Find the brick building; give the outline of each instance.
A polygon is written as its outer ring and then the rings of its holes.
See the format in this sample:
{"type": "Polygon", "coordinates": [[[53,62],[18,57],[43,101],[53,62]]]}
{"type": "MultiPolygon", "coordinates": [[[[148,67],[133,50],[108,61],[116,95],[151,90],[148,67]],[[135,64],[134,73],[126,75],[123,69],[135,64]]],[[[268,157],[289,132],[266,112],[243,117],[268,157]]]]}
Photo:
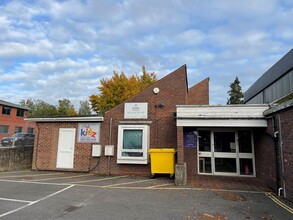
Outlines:
{"type": "Polygon", "coordinates": [[[15,133],[21,132],[28,133],[34,133],[35,127],[35,122],[28,122],[24,120],[27,116],[28,111],[29,109],[16,104],[11,103],[6,101],[0,100],[0,140],[4,137],[11,136],[15,133]]]}
{"type": "Polygon", "coordinates": [[[209,104],[209,78],[205,79],[194,86],[188,89],[186,64],[184,65],[147,88],[123,103],[106,112],[102,118],[98,116],[61,118],[37,118],[28,120],[37,122],[36,137],[33,164],[33,169],[54,170],[88,171],[92,170],[99,173],[149,175],[150,173],[149,155],[148,150],[151,148],[176,148],[177,142],[177,132],[175,116],[176,108],[176,104],[185,105],[189,104],[198,105],[209,104]],[[96,126],[96,132],[101,134],[99,138],[92,141],[80,141],[80,134],[81,126],[90,127],[96,126]],[[101,145],[102,151],[101,157],[92,157],[92,145],[101,145]],[[114,157],[109,157],[105,156],[105,146],[114,146],[114,157]],[[128,141],[132,143],[131,147],[124,148],[122,144],[128,141]],[[126,137],[131,137],[131,140],[126,140],[126,137]],[[140,136],[140,141],[135,138],[140,136]]]}
{"type": "Polygon", "coordinates": [[[258,177],[260,179],[277,193],[290,200],[293,201],[293,128],[293,99],[290,100],[275,106],[265,111],[264,114],[268,122],[268,126],[265,130],[261,130],[256,136],[255,141],[259,147],[256,153],[258,172],[258,177]]]}
{"type": "MultiPolygon", "coordinates": [[[[275,106],[267,102],[262,102],[240,105],[218,106],[209,106],[209,78],[205,79],[192,87],[188,88],[186,66],[184,65],[126,101],[106,112],[103,117],[99,116],[59,118],[28,119],[37,122],[38,128],[34,150],[33,169],[49,170],[90,171],[98,173],[149,175],[150,171],[149,155],[148,150],[152,148],[174,148],[177,152],[175,174],[175,184],[179,185],[186,184],[187,180],[197,179],[206,176],[229,176],[235,178],[255,178],[282,193],[283,196],[293,201],[292,172],[292,147],[293,107],[292,100],[275,106]],[[81,140],[83,135],[90,136],[93,132],[99,134],[99,138],[81,140]],[[99,149],[100,145],[102,154],[98,151],[97,155],[93,156],[92,149],[99,149]]],[[[274,77],[265,77],[267,86],[260,88],[253,86],[253,91],[248,93],[251,100],[258,100],[265,94],[266,100],[270,100],[273,95],[272,88],[276,88],[275,83],[279,89],[279,95],[288,93],[292,87],[292,72],[293,62],[289,66],[287,62],[279,62],[275,65],[288,65],[279,69],[285,72],[279,72],[280,77],[274,72],[279,68],[273,67],[274,77]],[[286,85],[285,93],[280,90],[279,85],[285,79],[289,80],[286,85]]]]}
{"type": "Polygon", "coordinates": [[[201,106],[177,105],[177,140],[178,162],[177,166],[182,166],[186,173],[182,173],[188,178],[181,178],[181,184],[185,181],[199,175],[245,177],[255,177],[280,195],[292,201],[293,201],[293,156],[293,57],[293,50],[291,50],[267,71],[245,92],[244,101],[245,105],[213,106],[201,106]],[[189,157],[196,158],[192,161],[189,157]]]}
{"type": "MultiPolygon", "coordinates": [[[[177,148],[177,133],[175,115],[176,109],[176,105],[188,105],[186,104],[203,105],[209,103],[209,79],[207,78],[188,89],[186,64],[184,65],[133,97],[121,104],[106,112],[104,116],[104,121],[102,125],[101,138],[101,142],[102,146],[107,145],[114,145],[117,152],[111,160],[110,172],[116,174],[121,173],[144,174],[150,174],[150,170],[148,156],[148,150],[151,148],[177,148]],[[141,134],[146,141],[141,150],[135,151],[131,149],[123,149],[123,143],[127,134],[138,132],[142,130],[141,134]],[[143,110],[146,115],[130,115],[135,113],[135,108],[137,104],[141,105],[142,110],[144,105],[148,107],[143,110]],[[127,110],[127,106],[133,109],[127,110]]],[[[107,158],[101,158],[101,164],[106,165],[107,158]]],[[[104,166],[101,169],[106,172],[106,167],[104,166]]]]}
{"type": "Polygon", "coordinates": [[[293,48],[286,54],[280,60],[269,69],[245,92],[244,99],[245,103],[252,104],[259,104],[266,103],[270,105],[270,109],[264,111],[264,116],[266,117],[268,124],[267,128],[259,131],[255,137],[255,141],[258,146],[259,151],[255,152],[258,170],[258,176],[265,184],[274,189],[277,193],[290,200],[293,201],[293,146],[293,63],[293,48]]]}

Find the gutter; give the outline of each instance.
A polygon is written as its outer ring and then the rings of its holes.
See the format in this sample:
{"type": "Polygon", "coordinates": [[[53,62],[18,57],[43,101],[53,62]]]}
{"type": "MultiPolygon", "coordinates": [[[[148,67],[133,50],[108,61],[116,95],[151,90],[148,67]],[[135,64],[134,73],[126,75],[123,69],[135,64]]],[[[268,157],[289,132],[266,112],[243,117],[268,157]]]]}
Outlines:
{"type": "Polygon", "coordinates": [[[97,121],[101,122],[104,121],[104,117],[100,116],[96,116],[92,117],[67,117],[45,118],[29,118],[23,119],[27,121],[40,122],[90,122],[97,121]]]}

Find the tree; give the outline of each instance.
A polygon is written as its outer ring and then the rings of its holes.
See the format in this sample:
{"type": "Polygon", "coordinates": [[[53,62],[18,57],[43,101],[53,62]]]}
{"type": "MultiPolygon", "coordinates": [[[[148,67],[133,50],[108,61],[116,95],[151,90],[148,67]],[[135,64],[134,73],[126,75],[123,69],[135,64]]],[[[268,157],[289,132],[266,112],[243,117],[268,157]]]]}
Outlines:
{"type": "Polygon", "coordinates": [[[42,100],[32,100],[31,98],[29,99],[20,101],[20,105],[25,107],[29,107],[30,109],[28,112],[28,117],[44,117],[57,115],[57,110],[55,106],[53,105],[51,105],[42,100]]]}
{"type": "Polygon", "coordinates": [[[236,77],[233,83],[230,84],[230,89],[227,93],[229,94],[229,98],[227,102],[227,104],[241,104],[243,103],[243,99],[244,95],[243,96],[242,90],[240,84],[240,82],[237,76],[236,77]]]}
{"type": "Polygon", "coordinates": [[[80,101],[80,107],[78,113],[80,115],[91,115],[91,109],[88,101],[86,100],[84,101],[80,101]]]}
{"type": "Polygon", "coordinates": [[[63,100],[58,100],[58,105],[59,103],[57,110],[57,114],[61,116],[72,116],[77,115],[77,113],[74,108],[73,104],[71,104],[71,101],[67,99],[61,99],[63,100]]]}
{"type": "Polygon", "coordinates": [[[143,65],[142,70],[142,75],[135,74],[128,77],[122,72],[120,74],[114,71],[114,75],[110,79],[106,78],[102,78],[100,81],[101,85],[98,88],[100,95],[94,94],[89,97],[89,100],[92,106],[92,109],[97,113],[103,113],[135,95],[145,88],[151,85],[157,81],[156,73],[148,73],[143,65]]]}

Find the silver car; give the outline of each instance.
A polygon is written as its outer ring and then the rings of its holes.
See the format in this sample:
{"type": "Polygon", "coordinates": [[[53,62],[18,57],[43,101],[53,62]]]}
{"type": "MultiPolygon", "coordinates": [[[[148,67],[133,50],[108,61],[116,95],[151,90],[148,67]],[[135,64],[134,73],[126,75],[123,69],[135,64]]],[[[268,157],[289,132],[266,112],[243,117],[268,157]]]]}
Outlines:
{"type": "Polygon", "coordinates": [[[2,146],[22,146],[20,147],[29,146],[33,146],[34,144],[34,134],[28,133],[16,133],[10,137],[6,137],[2,138],[1,143],[2,146]]]}

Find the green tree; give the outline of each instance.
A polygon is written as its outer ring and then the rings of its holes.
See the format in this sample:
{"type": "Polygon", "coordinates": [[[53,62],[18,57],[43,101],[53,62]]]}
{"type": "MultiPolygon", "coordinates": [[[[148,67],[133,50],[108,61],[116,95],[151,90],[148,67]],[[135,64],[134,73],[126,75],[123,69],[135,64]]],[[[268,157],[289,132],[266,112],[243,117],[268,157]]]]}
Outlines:
{"type": "Polygon", "coordinates": [[[227,103],[228,104],[241,104],[243,103],[243,99],[244,95],[243,96],[242,90],[240,84],[240,82],[237,76],[236,77],[233,83],[230,84],[230,90],[227,92],[229,96],[227,103]]]}
{"type": "Polygon", "coordinates": [[[80,101],[80,107],[78,111],[78,114],[81,115],[91,115],[91,109],[88,101],[86,100],[84,101],[80,101]]]}
{"type": "Polygon", "coordinates": [[[135,95],[145,88],[151,85],[157,81],[156,73],[148,73],[143,65],[141,75],[135,74],[128,77],[122,72],[120,74],[114,71],[114,75],[110,79],[104,78],[100,80],[101,85],[98,88],[100,95],[94,94],[89,97],[89,100],[92,106],[92,109],[97,113],[103,113],[135,95]]]}
{"type": "Polygon", "coordinates": [[[29,107],[30,109],[28,112],[28,117],[42,117],[53,116],[57,115],[57,110],[55,106],[53,105],[51,105],[42,100],[32,100],[31,98],[26,100],[21,100],[20,103],[21,106],[29,107]]]}
{"type": "Polygon", "coordinates": [[[70,100],[66,99],[61,99],[63,100],[58,100],[58,105],[59,103],[57,110],[57,114],[61,116],[72,116],[77,115],[77,111],[76,113],[74,106],[71,102],[70,100]]]}

